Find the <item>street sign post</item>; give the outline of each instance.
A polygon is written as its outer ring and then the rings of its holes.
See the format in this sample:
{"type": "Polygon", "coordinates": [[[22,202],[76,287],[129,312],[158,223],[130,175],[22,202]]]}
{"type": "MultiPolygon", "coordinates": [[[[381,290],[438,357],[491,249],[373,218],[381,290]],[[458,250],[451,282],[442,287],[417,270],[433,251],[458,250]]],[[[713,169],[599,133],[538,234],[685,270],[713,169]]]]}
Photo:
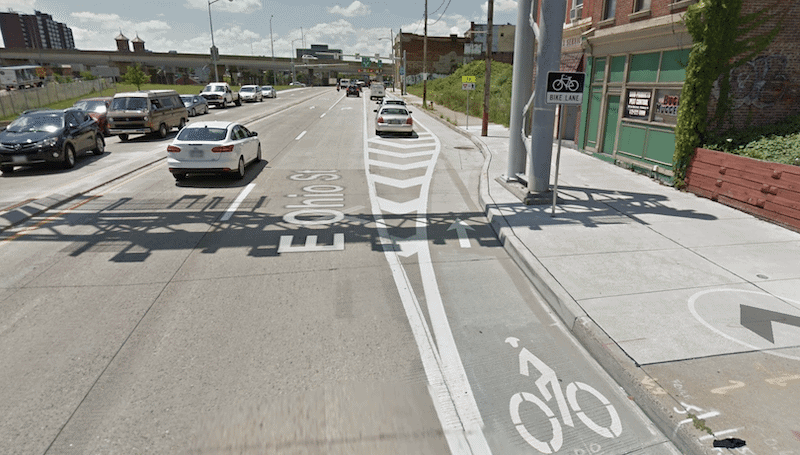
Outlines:
{"type": "Polygon", "coordinates": [[[563,112],[564,105],[582,105],[585,76],[585,73],[567,72],[548,72],[547,79],[546,104],[558,104],[558,124],[557,131],[558,141],[552,205],[551,216],[555,216],[555,211],[557,195],[558,176],[559,172],[562,134],[564,117],[563,112]]]}
{"type": "MultiPolygon", "coordinates": [[[[476,76],[462,76],[462,90],[466,91],[475,90],[476,82],[476,76]]],[[[468,131],[469,107],[469,93],[467,93],[466,110],[466,128],[468,131]]]]}

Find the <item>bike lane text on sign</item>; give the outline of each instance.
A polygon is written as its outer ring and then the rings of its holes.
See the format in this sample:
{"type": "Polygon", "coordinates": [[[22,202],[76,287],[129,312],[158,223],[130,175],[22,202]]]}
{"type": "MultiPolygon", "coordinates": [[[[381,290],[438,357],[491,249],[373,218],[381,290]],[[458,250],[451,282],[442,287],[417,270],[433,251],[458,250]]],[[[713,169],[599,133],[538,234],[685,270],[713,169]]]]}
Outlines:
{"type": "Polygon", "coordinates": [[[546,104],[558,104],[581,105],[583,98],[585,73],[567,72],[548,72],[547,79],[546,104]]]}

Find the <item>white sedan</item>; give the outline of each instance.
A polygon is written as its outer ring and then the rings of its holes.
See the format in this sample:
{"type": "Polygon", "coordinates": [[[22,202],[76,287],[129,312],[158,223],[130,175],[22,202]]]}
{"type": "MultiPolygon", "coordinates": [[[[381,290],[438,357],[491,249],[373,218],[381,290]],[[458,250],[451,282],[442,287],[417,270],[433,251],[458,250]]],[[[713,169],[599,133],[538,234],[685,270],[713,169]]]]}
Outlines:
{"type": "Polygon", "coordinates": [[[241,124],[223,121],[208,121],[188,124],[180,131],[171,144],[167,148],[167,162],[169,170],[177,181],[183,180],[191,173],[219,173],[232,174],[239,179],[245,177],[245,166],[250,163],[258,163],[261,159],[261,145],[256,133],[250,131],[241,124]]]}
{"type": "Polygon", "coordinates": [[[413,135],[413,120],[411,116],[411,112],[405,106],[388,104],[390,105],[384,105],[373,111],[378,113],[375,118],[375,127],[376,135],[380,135],[385,132],[396,133],[404,133],[409,136],[413,135]]]}

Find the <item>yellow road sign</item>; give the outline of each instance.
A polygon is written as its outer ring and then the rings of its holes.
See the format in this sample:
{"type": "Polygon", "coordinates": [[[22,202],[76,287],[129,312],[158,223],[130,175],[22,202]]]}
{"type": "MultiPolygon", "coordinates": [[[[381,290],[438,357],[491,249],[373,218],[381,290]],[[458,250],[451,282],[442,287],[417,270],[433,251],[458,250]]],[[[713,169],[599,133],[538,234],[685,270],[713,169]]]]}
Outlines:
{"type": "Polygon", "coordinates": [[[462,83],[476,83],[476,76],[462,76],[462,83]]]}

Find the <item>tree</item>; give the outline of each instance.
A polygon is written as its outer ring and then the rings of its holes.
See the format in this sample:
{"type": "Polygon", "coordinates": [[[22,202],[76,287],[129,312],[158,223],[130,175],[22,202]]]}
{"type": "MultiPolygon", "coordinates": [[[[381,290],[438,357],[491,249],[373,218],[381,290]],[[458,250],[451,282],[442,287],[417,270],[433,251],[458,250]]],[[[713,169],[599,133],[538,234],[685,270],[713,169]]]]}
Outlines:
{"type": "Polygon", "coordinates": [[[126,73],[124,74],[122,78],[124,82],[137,86],[137,90],[141,90],[141,85],[150,82],[150,76],[146,75],[142,70],[140,64],[136,64],[135,66],[129,66],[126,73]]]}
{"type": "Polygon", "coordinates": [[[775,17],[774,8],[767,6],[753,13],[742,16],[741,12],[743,0],[701,0],[688,8],[684,18],[687,30],[694,40],[686,70],[686,78],[681,92],[676,129],[675,153],[673,159],[673,167],[676,185],[680,187],[684,185],[685,173],[697,147],[703,144],[711,121],[708,106],[715,81],[719,80],[720,91],[716,108],[711,119],[719,127],[725,123],[731,107],[729,74],[732,69],[749,61],[765,49],[780,31],[781,19],[765,32],[759,34],[753,33],[775,17]]]}

